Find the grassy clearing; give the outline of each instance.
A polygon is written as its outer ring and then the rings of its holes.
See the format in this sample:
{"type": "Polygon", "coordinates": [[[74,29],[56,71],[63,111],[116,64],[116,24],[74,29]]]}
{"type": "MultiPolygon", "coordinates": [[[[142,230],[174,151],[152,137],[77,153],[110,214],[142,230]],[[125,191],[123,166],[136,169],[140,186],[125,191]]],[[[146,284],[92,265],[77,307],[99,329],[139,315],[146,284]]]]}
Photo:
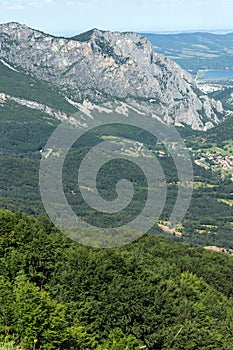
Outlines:
{"type": "Polygon", "coordinates": [[[217,201],[225,204],[226,204],[230,206],[233,206],[233,200],[226,199],[220,198],[216,200],[219,200],[217,201]]]}
{"type": "Polygon", "coordinates": [[[208,188],[212,188],[216,187],[216,185],[208,183],[198,182],[194,182],[193,184],[193,188],[196,189],[203,188],[201,187],[208,188]]]}

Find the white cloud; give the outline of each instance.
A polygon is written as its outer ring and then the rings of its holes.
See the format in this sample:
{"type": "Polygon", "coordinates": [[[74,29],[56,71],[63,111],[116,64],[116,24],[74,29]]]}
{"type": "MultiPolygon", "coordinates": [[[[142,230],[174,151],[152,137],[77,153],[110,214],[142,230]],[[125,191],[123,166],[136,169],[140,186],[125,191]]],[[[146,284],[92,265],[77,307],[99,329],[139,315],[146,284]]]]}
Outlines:
{"type": "Polygon", "coordinates": [[[4,7],[8,10],[16,11],[20,10],[24,10],[27,7],[43,7],[44,5],[53,4],[55,0],[33,0],[29,1],[25,0],[15,0],[11,1],[9,0],[4,2],[4,7]]]}
{"type": "Polygon", "coordinates": [[[29,2],[29,6],[33,7],[42,8],[46,5],[51,4],[55,3],[54,2],[54,0],[33,0],[29,2]]]}
{"type": "Polygon", "coordinates": [[[8,10],[16,11],[23,10],[25,7],[22,1],[20,0],[16,1],[10,2],[5,3],[7,11],[8,10]]]}
{"type": "Polygon", "coordinates": [[[92,7],[104,5],[112,3],[112,0],[87,0],[89,1],[81,0],[69,0],[65,3],[69,6],[73,6],[78,7],[84,9],[92,8],[92,7]]]}
{"type": "MultiPolygon", "coordinates": [[[[4,4],[6,9],[11,10],[22,10],[29,7],[43,8],[44,6],[49,5],[56,4],[56,0],[5,0],[4,4]]],[[[64,2],[64,6],[71,6],[78,7],[82,9],[86,9],[108,4],[112,3],[113,0],[65,0],[64,2]]]]}
{"type": "MultiPolygon", "coordinates": [[[[219,0],[194,0],[190,1],[184,0],[137,0],[136,3],[146,8],[151,8],[151,6],[160,6],[164,7],[173,6],[189,6],[190,8],[195,7],[205,6],[210,7],[217,4],[219,7],[219,0]]],[[[231,0],[221,0],[221,5],[231,6],[233,5],[233,1],[231,0]]]]}

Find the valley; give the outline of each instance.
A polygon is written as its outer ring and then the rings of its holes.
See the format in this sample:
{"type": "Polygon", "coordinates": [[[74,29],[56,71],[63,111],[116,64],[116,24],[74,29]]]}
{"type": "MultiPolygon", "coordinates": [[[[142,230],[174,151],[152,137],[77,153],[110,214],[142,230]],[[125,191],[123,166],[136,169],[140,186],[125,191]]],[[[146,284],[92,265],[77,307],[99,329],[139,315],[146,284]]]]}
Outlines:
{"type": "MultiPolygon", "coordinates": [[[[232,69],[232,35],[219,36],[202,33],[168,36],[150,34],[143,36],[130,32],[113,32],[96,29],[68,38],[50,35],[15,22],[0,25],[0,308],[0,350],[138,350],[142,349],[151,350],[228,350],[232,349],[233,240],[233,81],[213,78],[195,79],[197,72],[203,69],[213,70],[232,69]],[[83,244],[75,237],[65,235],[50,219],[44,205],[40,184],[41,160],[45,161],[48,180],[48,194],[59,176],[50,179],[49,167],[56,159],[61,160],[66,149],[62,140],[54,147],[47,143],[54,131],[65,123],[65,131],[84,130],[93,121],[97,122],[96,127],[84,133],[70,148],[66,155],[62,169],[61,184],[66,201],[73,212],[90,227],[76,227],[83,244]],[[127,226],[128,222],[135,220],[145,208],[150,193],[156,191],[158,201],[163,187],[167,188],[161,214],[145,235],[135,238],[139,231],[127,226]],[[85,200],[82,190],[92,194],[97,190],[100,197],[111,205],[119,196],[118,183],[126,178],[134,191],[130,203],[117,211],[99,211],[85,200]],[[187,192],[180,192],[179,170],[186,175],[185,158],[190,158],[193,172],[192,181],[185,185],[192,191],[191,201],[181,222],[172,227],[170,219],[178,197],[181,208],[187,203],[187,192]],[[108,160],[98,170],[94,181],[89,171],[84,172],[85,182],[78,182],[80,166],[92,149],[105,141],[108,145],[92,154],[92,161],[95,166],[102,157],[108,160]],[[154,158],[164,174],[149,185],[147,175],[139,165],[146,161],[151,172],[154,158]],[[134,118],[159,125],[161,129],[157,137],[147,130],[125,122],[134,118]],[[168,125],[185,142],[185,154],[178,139],[173,139],[169,133],[163,135],[161,130],[170,130],[168,125]],[[103,120],[111,117],[126,123],[101,124],[103,120]],[[118,239],[117,244],[108,247],[107,243],[110,238],[118,239]],[[120,240],[121,235],[128,238],[127,245],[120,240]],[[176,159],[184,166],[178,169],[176,159]],[[106,236],[100,236],[103,228],[106,236]]],[[[54,197],[50,200],[59,213],[63,213],[63,205],[54,197]]]]}
{"type": "MultiPolygon", "coordinates": [[[[0,201],[1,206],[13,210],[21,209],[29,214],[38,215],[44,213],[38,186],[38,178],[39,164],[43,148],[49,136],[62,120],[67,119],[80,109],[90,117],[95,109],[101,109],[112,112],[113,108],[121,113],[126,113],[132,104],[116,100],[109,105],[102,103],[95,104],[83,101],[83,105],[67,97],[62,89],[49,83],[27,74],[22,70],[14,69],[3,60],[0,64],[1,82],[1,92],[0,119],[2,133],[0,140],[1,159],[2,167],[0,201]]],[[[225,124],[231,120],[227,117],[226,121],[207,132],[197,131],[189,131],[188,127],[178,127],[179,131],[186,141],[187,146],[193,157],[194,177],[194,192],[191,206],[183,221],[183,233],[181,237],[175,237],[176,240],[191,242],[202,245],[213,244],[229,248],[233,247],[231,216],[231,208],[228,201],[232,199],[233,186],[226,180],[232,176],[231,133],[228,127],[229,140],[224,132],[220,138],[215,136],[215,132],[220,133],[225,124]],[[202,224],[209,221],[213,222],[214,232],[202,224]],[[207,201],[209,209],[204,209],[207,201]],[[200,212],[200,203],[203,208],[200,212]]],[[[94,219],[94,211],[86,206],[75,183],[75,173],[82,158],[90,148],[101,140],[110,140],[112,144],[122,148],[122,153],[132,157],[150,157],[149,148],[160,161],[165,172],[168,189],[166,204],[161,220],[166,222],[176,197],[177,189],[177,177],[174,165],[166,150],[161,144],[144,133],[132,131],[128,128],[115,130],[106,128],[95,133],[88,134],[81,145],[75,145],[69,153],[66,163],[64,188],[68,199],[75,211],[81,213],[89,220],[109,222],[109,218],[105,217],[94,219]]],[[[145,197],[145,186],[140,174],[128,168],[125,173],[126,178],[134,178],[136,191],[138,196],[134,206],[119,214],[113,219],[124,223],[126,218],[133,217],[140,209],[140,200],[145,197]]],[[[111,166],[105,169],[109,174],[109,181],[104,177],[99,180],[101,191],[111,198],[111,191],[118,179],[111,166]]],[[[224,91],[213,97],[223,102],[224,108],[231,114],[231,102],[224,91]]],[[[46,155],[50,157],[54,150],[49,150],[46,155]]],[[[164,232],[155,227],[152,231],[164,232]]],[[[138,104],[138,109],[144,106],[138,104]]]]}

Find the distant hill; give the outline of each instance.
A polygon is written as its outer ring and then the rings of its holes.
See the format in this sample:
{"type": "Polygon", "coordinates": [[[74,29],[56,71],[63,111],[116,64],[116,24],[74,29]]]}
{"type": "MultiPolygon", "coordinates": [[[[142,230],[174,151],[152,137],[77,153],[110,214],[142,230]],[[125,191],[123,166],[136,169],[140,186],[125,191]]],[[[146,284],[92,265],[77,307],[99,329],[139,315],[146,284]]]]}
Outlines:
{"type": "Polygon", "coordinates": [[[227,69],[225,68],[233,69],[233,33],[223,34],[216,34],[201,32],[194,33],[166,34],[160,34],[140,33],[144,36],[151,42],[155,51],[166,56],[170,57],[178,63],[183,68],[190,71],[194,74],[199,70],[204,69],[227,69]]]}

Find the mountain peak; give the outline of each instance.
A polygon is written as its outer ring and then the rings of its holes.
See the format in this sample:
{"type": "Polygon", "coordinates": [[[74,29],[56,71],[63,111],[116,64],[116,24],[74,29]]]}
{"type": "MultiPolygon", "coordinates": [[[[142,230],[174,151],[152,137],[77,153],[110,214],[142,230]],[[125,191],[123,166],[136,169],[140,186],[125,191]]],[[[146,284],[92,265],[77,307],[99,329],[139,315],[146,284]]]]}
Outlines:
{"type": "Polygon", "coordinates": [[[79,34],[75,36],[70,38],[70,39],[75,40],[81,42],[85,42],[89,41],[92,37],[92,36],[97,34],[98,33],[104,33],[104,31],[102,31],[96,28],[92,28],[92,29],[85,32],[79,34]]]}
{"type": "Polygon", "coordinates": [[[29,28],[24,24],[20,24],[22,23],[11,21],[13,22],[9,22],[1,24],[0,25],[1,28],[12,28],[10,29],[17,28],[29,28]]]}
{"type": "Polygon", "coordinates": [[[0,26],[0,59],[5,60],[14,67],[19,67],[38,79],[46,81],[63,89],[75,102],[80,102],[86,99],[96,104],[119,99],[140,109],[167,123],[178,123],[191,125],[195,129],[207,129],[218,123],[223,114],[222,106],[199,91],[195,83],[189,74],[168,58],[155,53],[151,44],[146,38],[138,34],[131,32],[124,33],[118,32],[102,31],[96,28],[72,38],[61,38],[52,36],[14,22],[0,26]]]}
{"type": "Polygon", "coordinates": [[[81,42],[86,42],[95,40],[95,38],[101,38],[104,40],[108,40],[115,38],[121,39],[128,38],[132,38],[132,40],[141,41],[147,42],[150,46],[151,45],[149,41],[143,36],[137,33],[128,31],[129,32],[110,31],[102,30],[97,28],[93,28],[85,32],[79,34],[70,38],[69,39],[81,42]]]}

